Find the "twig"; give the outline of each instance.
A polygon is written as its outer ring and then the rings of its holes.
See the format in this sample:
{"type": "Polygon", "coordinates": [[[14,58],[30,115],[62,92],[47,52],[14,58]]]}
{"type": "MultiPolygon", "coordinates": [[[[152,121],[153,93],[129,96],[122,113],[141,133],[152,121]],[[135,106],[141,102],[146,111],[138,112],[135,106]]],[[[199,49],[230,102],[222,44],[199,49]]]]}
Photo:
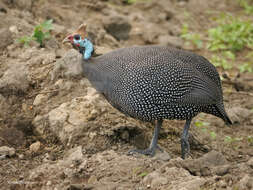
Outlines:
{"type": "Polygon", "coordinates": [[[52,90],[48,91],[40,92],[30,95],[32,96],[29,96],[29,98],[33,97],[39,94],[45,94],[55,92],[59,92],[61,90],[52,90]]]}
{"type": "Polygon", "coordinates": [[[228,93],[239,94],[245,95],[252,96],[253,96],[253,93],[241,91],[232,91],[228,93]]]}

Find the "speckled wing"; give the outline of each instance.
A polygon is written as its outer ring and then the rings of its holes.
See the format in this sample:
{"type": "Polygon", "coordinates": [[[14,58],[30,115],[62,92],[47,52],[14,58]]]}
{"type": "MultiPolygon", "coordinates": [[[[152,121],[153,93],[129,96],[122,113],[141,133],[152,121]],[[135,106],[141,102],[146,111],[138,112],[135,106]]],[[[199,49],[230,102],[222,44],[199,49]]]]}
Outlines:
{"type": "MultiPolygon", "coordinates": [[[[151,101],[150,104],[157,105],[164,104],[209,105],[217,102],[220,92],[219,88],[215,84],[219,82],[216,78],[213,81],[207,74],[199,72],[199,63],[204,62],[201,60],[192,59],[190,54],[181,53],[184,51],[156,46],[141,47],[136,47],[120,49],[93,59],[109,77],[104,78],[104,82],[108,85],[103,85],[107,90],[109,94],[111,90],[119,92],[114,94],[120,95],[123,97],[114,97],[115,102],[120,101],[116,98],[121,98],[131,102],[138,101],[151,101]]],[[[207,65],[211,65],[208,61],[207,65]]],[[[113,96],[111,92],[110,96],[113,96]]]]}
{"type": "MultiPolygon", "coordinates": [[[[159,72],[159,76],[157,79],[157,86],[156,84],[158,90],[154,92],[156,99],[156,104],[170,104],[191,105],[201,105],[201,106],[214,104],[220,101],[220,91],[219,87],[217,87],[216,83],[207,76],[199,71],[191,65],[186,62],[183,62],[175,57],[169,59],[173,63],[168,67],[171,70],[164,70],[159,72]]],[[[167,62],[163,64],[168,64],[167,62]]]]}

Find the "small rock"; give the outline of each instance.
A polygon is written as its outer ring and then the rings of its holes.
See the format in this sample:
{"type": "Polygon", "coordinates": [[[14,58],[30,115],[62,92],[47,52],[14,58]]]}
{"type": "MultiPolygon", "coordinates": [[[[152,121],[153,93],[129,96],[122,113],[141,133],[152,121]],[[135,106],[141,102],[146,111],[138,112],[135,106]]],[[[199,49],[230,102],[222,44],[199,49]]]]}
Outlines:
{"type": "Polygon", "coordinates": [[[229,109],[228,108],[227,112],[229,116],[233,123],[241,123],[247,119],[249,118],[249,116],[253,113],[248,109],[247,109],[240,107],[234,107],[229,109]]]}
{"type": "Polygon", "coordinates": [[[19,159],[24,159],[24,154],[20,154],[18,155],[19,159]]]}
{"type": "MultiPolygon", "coordinates": [[[[69,190],[83,190],[83,188],[84,190],[83,185],[79,184],[72,184],[66,189],[69,190]]],[[[86,188],[85,187],[85,189],[86,189],[86,188]]]]}
{"type": "Polygon", "coordinates": [[[146,43],[154,44],[159,42],[157,40],[160,35],[161,35],[161,31],[159,30],[155,24],[151,23],[146,23],[148,24],[145,24],[141,30],[141,35],[143,39],[145,42],[146,43]]]}
{"type": "Polygon", "coordinates": [[[49,181],[45,184],[48,186],[52,185],[52,181],[49,181]]]}
{"type": "Polygon", "coordinates": [[[38,141],[30,145],[29,150],[30,148],[30,151],[35,153],[39,151],[41,147],[41,143],[38,141]]]}
{"type": "Polygon", "coordinates": [[[7,13],[7,6],[1,2],[0,3],[0,14],[2,12],[3,13],[7,13]]]}
{"type": "Polygon", "coordinates": [[[169,154],[170,153],[168,153],[164,151],[162,152],[158,150],[155,155],[152,159],[157,160],[165,161],[169,161],[171,158],[169,154]]]}
{"type": "Polygon", "coordinates": [[[215,174],[219,176],[223,176],[229,172],[230,166],[228,165],[223,165],[225,166],[220,166],[216,167],[213,169],[215,174]]]}
{"type": "Polygon", "coordinates": [[[98,182],[97,177],[93,175],[88,179],[88,183],[91,184],[93,184],[97,182],[98,182]]]}
{"type": "Polygon", "coordinates": [[[8,28],[4,28],[0,29],[0,42],[1,40],[0,46],[0,50],[3,50],[4,49],[13,42],[13,39],[11,34],[10,36],[10,32],[8,28]]]}
{"type": "Polygon", "coordinates": [[[206,176],[210,175],[216,166],[222,166],[226,164],[227,162],[224,156],[220,153],[215,151],[212,151],[197,159],[191,160],[186,160],[182,163],[183,167],[192,173],[192,174],[200,176],[206,176]]]}
{"type": "Polygon", "coordinates": [[[5,157],[5,156],[9,156],[10,157],[15,155],[15,150],[16,149],[12,148],[6,146],[2,146],[1,148],[0,146],[0,156],[5,157]]]}
{"type": "Polygon", "coordinates": [[[31,10],[32,6],[32,1],[34,0],[15,0],[11,1],[16,5],[18,5],[16,6],[22,9],[31,10]]]}
{"type": "Polygon", "coordinates": [[[35,106],[37,106],[45,102],[47,98],[48,97],[44,94],[38,94],[35,98],[33,104],[35,106]]]}
{"type": "Polygon", "coordinates": [[[129,132],[126,130],[124,130],[121,134],[121,138],[125,140],[129,140],[129,132]]]}
{"type": "Polygon", "coordinates": [[[253,187],[253,177],[251,177],[247,174],[239,181],[238,186],[239,188],[237,189],[244,189],[242,190],[252,189],[253,187]]]}
{"type": "Polygon", "coordinates": [[[95,132],[91,132],[88,134],[89,138],[94,139],[97,135],[97,133],[95,132]]]}
{"type": "Polygon", "coordinates": [[[122,16],[116,15],[114,15],[114,14],[110,16],[105,18],[104,21],[104,27],[106,31],[118,40],[127,40],[129,37],[129,33],[131,29],[131,26],[129,22],[126,18],[122,16]]]}
{"type": "Polygon", "coordinates": [[[47,125],[45,125],[45,121],[47,120],[47,116],[46,118],[40,115],[37,115],[32,122],[32,124],[34,127],[34,128],[33,132],[38,135],[43,135],[46,130],[47,125]]]}
{"type": "Polygon", "coordinates": [[[49,49],[56,50],[54,49],[59,49],[59,46],[57,40],[53,37],[49,38],[51,39],[45,41],[45,47],[49,49]]]}
{"type": "Polygon", "coordinates": [[[168,46],[172,46],[178,48],[182,48],[183,44],[184,43],[182,39],[178,37],[169,35],[162,35],[158,37],[158,43],[162,45],[168,46]]]}
{"type": "Polygon", "coordinates": [[[60,79],[56,81],[54,85],[59,88],[62,89],[64,85],[64,83],[63,79],[60,79]]]}
{"type": "Polygon", "coordinates": [[[227,185],[225,181],[224,180],[220,180],[218,184],[220,186],[218,187],[225,188],[226,188],[227,185]]]}
{"type": "Polygon", "coordinates": [[[64,49],[57,48],[55,51],[56,58],[62,58],[66,52],[64,49]]]}
{"type": "MultiPolygon", "coordinates": [[[[20,130],[19,130],[15,127],[9,127],[11,128],[3,127],[1,129],[0,135],[0,139],[4,139],[4,141],[11,145],[16,146],[20,146],[24,145],[25,141],[24,133],[20,130]]],[[[17,124],[18,126],[19,124],[19,123],[17,124]]],[[[23,126],[27,126],[25,125],[24,125],[23,126]]],[[[19,129],[21,129],[20,127],[19,129]]],[[[20,125],[21,126],[23,125],[20,125]]]]}
{"type": "Polygon", "coordinates": [[[6,158],[6,155],[0,155],[0,160],[2,160],[6,158]]]}
{"type": "Polygon", "coordinates": [[[15,33],[13,34],[18,34],[19,31],[18,30],[17,26],[14,25],[9,27],[10,32],[15,33]]]}
{"type": "Polygon", "coordinates": [[[168,179],[162,176],[161,175],[159,172],[155,171],[153,172],[152,172],[146,176],[144,177],[143,182],[144,184],[151,185],[151,188],[154,188],[164,184],[168,183],[168,179]]]}
{"type": "Polygon", "coordinates": [[[82,160],[83,156],[82,150],[82,146],[78,146],[78,147],[71,149],[68,151],[67,152],[64,157],[66,158],[64,160],[68,162],[78,161],[82,160]]]}
{"type": "Polygon", "coordinates": [[[58,60],[55,64],[55,66],[52,72],[51,73],[51,80],[54,80],[58,78],[58,77],[75,78],[81,78],[82,76],[82,61],[81,54],[77,51],[73,49],[72,49],[68,51],[63,58],[58,60]]]}
{"type": "MultiPolygon", "coordinates": [[[[29,87],[29,81],[30,81],[28,68],[24,65],[17,64],[13,64],[6,70],[4,74],[0,79],[0,92],[7,92],[18,91],[26,92],[26,91],[29,87]]],[[[1,45],[2,43],[2,42],[0,43],[1,45]]],[[[1,50],[1,46],[0,48],[1,50]]]]}
{"type": "Polygon", "coordinates": [[[253,170],[253,157],[249,159],[247,163],[253,170]]]}
{"type": "Polygon", "coordinates": [[[28,109],[28,105],[26,103],[22,103],[22,109],[25,113],[28,109]]]}

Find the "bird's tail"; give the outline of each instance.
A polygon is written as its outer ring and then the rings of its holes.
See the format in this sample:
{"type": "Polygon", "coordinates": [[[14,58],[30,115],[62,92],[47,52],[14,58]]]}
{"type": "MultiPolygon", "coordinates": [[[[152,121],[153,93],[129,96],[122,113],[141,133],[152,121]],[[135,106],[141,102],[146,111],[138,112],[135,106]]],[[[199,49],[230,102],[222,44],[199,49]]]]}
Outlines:
{"type": "Polygon", "coordinates": [[[228,124],[228,126],[233,124],[226,112],[223,104],[224,103],[216,105],[216,109],[219,114],[221,119],[223,119],[223,121],[224,121],[227,126],[228,124]]]}
{"type": "Polygon", "coordinates": [[[225,113],[223,120],[225,121],[226,125],[228,125],[228,126],[233,124],[229,117],[228,116],[226,112],[225,113]]]}

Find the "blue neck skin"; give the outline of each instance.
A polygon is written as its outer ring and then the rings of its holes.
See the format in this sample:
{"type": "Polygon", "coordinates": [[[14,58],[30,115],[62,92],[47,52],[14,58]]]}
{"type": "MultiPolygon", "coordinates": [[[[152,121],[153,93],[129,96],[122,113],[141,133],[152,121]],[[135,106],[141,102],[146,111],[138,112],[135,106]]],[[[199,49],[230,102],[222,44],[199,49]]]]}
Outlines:
{"type": "Polygon", "coordinates": [[[82,50],[81,54],[82,53],[83,55],[84,60],[87,60],[91,58],[92,53],[94,50],[93,45],[90,40],[89,40],[86,38],[83,39],[85,40],[80,39],[79,41],[75,41],[74,39],[74,43],[76,44],[78,44],[81,46],[78,48],[83,49],[85,50],[82,50]]]}

